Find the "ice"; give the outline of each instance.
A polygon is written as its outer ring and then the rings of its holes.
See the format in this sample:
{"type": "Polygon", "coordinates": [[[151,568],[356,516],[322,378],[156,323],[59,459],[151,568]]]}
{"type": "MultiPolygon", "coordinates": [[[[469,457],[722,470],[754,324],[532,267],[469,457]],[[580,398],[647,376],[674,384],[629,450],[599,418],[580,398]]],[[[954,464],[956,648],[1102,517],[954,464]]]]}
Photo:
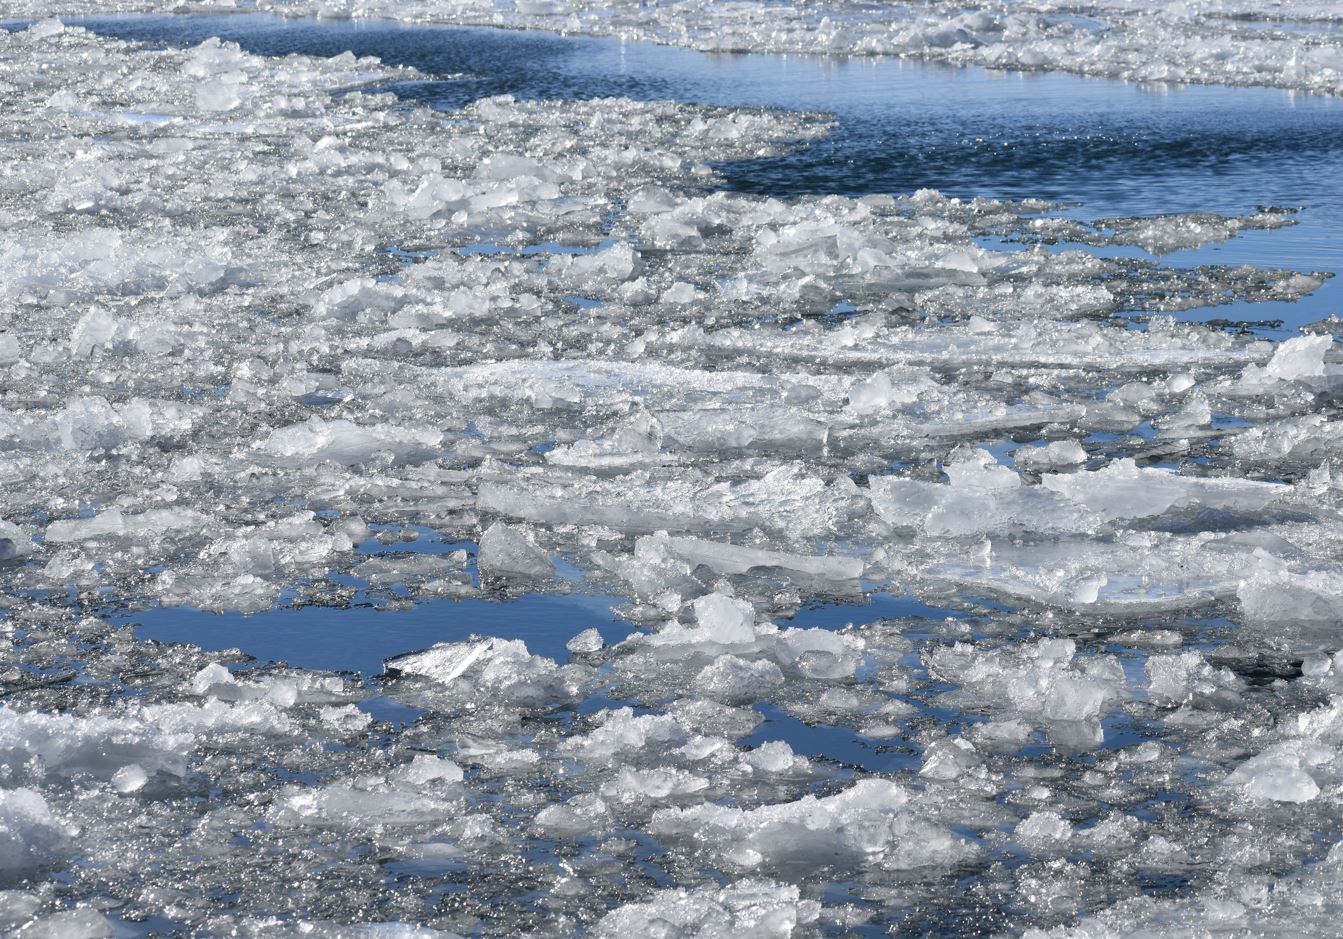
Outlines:
{"type": "Polygon", "coordinates": [[[1031,724],[1042,725],[1056,733],[1083,731],[1090,736],[1099,720],[1111,711],[1126,695],[1123,670],[1109,657],[1091,657],[1075,660],[1076,643],[1066,640],[1044,640],[1026,645],[1017,653],[981,652],[962,642],[928,656],[928,666],[935,675],[956,680],[962,688],[958,696],[967,703],[987,704],[1003,710],[1010,720],[988,736],[998,746],[1020,737],[1009,722],[1021,718],[1031,724]]]}
{"type": "Polygon", "coordinates": [[[685,537],[670,537],[665,542],[668,552],[694,565],[702,564],[721,574],[739,574],[761,569],[776,569],[810,582],[843,584],[858,579],[863,571],[862,561],[857,558],[801,556],[685,537]]]}
{"type": "Polygon", "coordinates": [[[501,704],[521,708],[546,708],[569,700],[582,676],[562,669],[551,659],[530,654],[522,640],[485,639],[458,643],[441,643],[423,652],[399,657],[387,661],[385,667],[388,675],[427,678],[438,685],[447,686],[448,700],[469,706],[477,695],[494,695],[501,704]]]}
{"type": "Polygon", "coordinates": [[[765,697],[785,683],[784,673],[776,663],[763,660],[749,660],[730,654],[723,654],[699,671],[693,680],[696,691],[712,699],[728,703],[743,704],[765,697]]]}
{"type": "Polygon", "coordinates": [[[23,559],[31,555],[33,549],[32,538],[21,530],[18,526],[8,521],[0,520],[0,561],[14,561],[23,559]]]}
{"type": "Polygon", "coordinates": [[[1197,651],[1190,651],[1175,655],[1154,655],[1148,658],[1145,667],[1148,683],[1147,694],[1154,700],[1167,705],[1180,705],[1192,700],[1195,696],[1215,698],[1221,696],[1224,701],[1234,698],[1244,685],[1229,669],[1217,669],[1209,665],[1197,651]]]}
{"type": "Polygon", "coordinates": [[[482,574],[525,580],[544,580],[554,575],[554,565],[547,553],[536,545],[534,538],[523,528],[496,522],[482,533],[479,542],[478,564],[482,574]]]}
{"type": "Polygon", "coordinates": [[[754,611],[750,604],[714,592],[698,599],[693,604],[698,631],[703,634],[704,641],[725,645],[751,643],[755,641],[754,611]]]}
{"type": "Polygon", "coordinates": [[[661,809],[653,815],[653,833],[672,839],[695,838],[707,850],[731,867],[748,870],[767,870],[801,877],[821,863],[848,869],[869,866],[893,870],[909,870],[929,866],[953,865],[974,855],[972,847],[926,819],[910,806],[907,792],[892,783],[876,779],[860,781],[841,793],[820,799],[809,796],[795,802],[744,811],[707,804],[685,809],[661,809]]]}
{"type": "MultiPolygon", "coordinates": [[[[1272,341],[1175,318],[1186,308],[1298,298],[1322,286],[1324,274],[1135,260],[1120,245],[1163,252],[1292,224],[1287,210],[1080,220],[1086,208],[941,195],[771,198],[721,189],[721,162],[779,153],[832,131],[827,116],[612,99],[563,102],[494,97],[438,113],[389,92],[427,77],[351,56],[264,58],[214,40],[189,49],[132,45],[47,21],[0,37],[0,102],[12,166],[0,193],[0,578],[0,877],[0,930],[339,935],[945,933],[955,922],[1010,932],[1106,920],[1126,929],[1290,922],[1291,903],[1336,889],[1338,857],[1319,859],[1336,830],[1339,667],[1337,356],[1327,335],[1272,341]],[[226,645],[300,621],[305,643],[336,645],[376,606],[414,614],[360,636],[388,656],[383,675],[334,674],[253,660],[226,645]],[[529,643],[490,635],[470,611],[529,592],[571,611],[529,643]],[[195,630],[199,609],[256,616],[204,620],[212,651],[144,638],[128,622],[195,630]]],[[[1077,21],[1057,8],[697,5],[496,7],[359,0],[320,11],[613,32],[701,46],[910,54],[941,61],[1329,89],[1333,37],[1294,41],[1246,6],[1141,14],[1104,4],[1077,21]]]]}
{"type": "Polygon", "coordinates": [[[1311,414],[1298,417],[1271,421],[1249,429],[1232,439],[1231,446],[1238,458],[1259,463],[1310,463],[1316,466],[1322,458],[1336,455],[1343,446],[1343,436],[1335,422],[1330,421],[1322,414],[1311,414]]]}
{"type": "Polygon", "coordinates": [[[339,826],[363,824],[369,822],[381,826],[421,826],[440,821],[459,810],[455,802],[420,794],[404,792],[392,787],[375,785],[367,789],[336,785],[317,789],[307,788],[279,798],[270,814],[277,824],[295,826],[339,826]]]}
{"type": "Polygon", "coordinates": [[[748,939],[786,939],[796,934],[795,930],[815,922],[819,914],[819,904],[812,900],[801,899],[798,886],[758,880],[741,880],[725,888],[704,887],[693,891],[679,890],[663,891],[647,902],[627,904],[608,914],[597,924],[595,935],[607,937],[656,934],[668,938],[728,939],[733,936],[748,939]]]}
{"type": "Polygon", "coordinates": [[[72,832],[53,814],[49,805],[40,793],[30,788],[19,787],[0,790],[0,876],[5,882],[12,883],[50,863],[63,849],[65,841],[72,832]]]}
{"type": "Polygon", "coordinates": [[[136,791],[144,787],[148,779],[146,772],[139,764],[132,763],[116,771],[111,778],[111,784],[119,793],[126,794],[136,791]]]}
{"type": "MultiPolygon", "coordinates": [[[[1025,70],[1060,69],[1085,74],[1157,83],[1198,81],[1231,84],[1268,84],[1327,93],[1338,89],[1336,38],[1328,26],[1339,17],[1334,4],[1293,5],[1284,12],[1245,4],[1207,4],[1174,8],[1151,4],[1104,4],[1084,9],[1065,2],[1037,3],[1026,9],[998,4],[970,8],[961,3],[894,4],[875,13],[868,7],[842,0],[806,7],[775,7],[755,1],[708,10],[690,0],[651,7],[611,7],[588,0],[523,0],[501,6],[470,0],[434,0],[405,7],[382,0],[268,0],[255,6],[291,16],[363,17],[564,30],[672,43],[715,52],[764,51],[791,53],[917,57],[933,61],[1025,70]],[[1271,28],[1284,15],[1309,25],[1303,33],[1271,28]]],[[[207,93],[201,106],[228,105],[248,87],[237,60],[217,52],[197,56],[186,71],[197,94],[207,93]]],[[[39,5],[19,0],[8,5],[9,16],[103,11],[81,0],[39,5]]],[[[1141,234],[1162,244],[1179,244],[1182,237],[1204,237],[1201,232],[1158,226],[1141,234]]],[[[167,7],[149,0],[119,0],[118,10],[166,11],[167,7]]],[[[42,38],[57,35],[55,21],[44,21],[29,31],[42,38]]],[[[239,6],[232,0],[212,0],[203,7],[232,12],[239,6]]]]}
{"type": "Polygon", "coordinates": [[[1322,791],[1309,770],[1333,761],[1337,755],[1333,748],[1319,744],[1298,742],[1286,742],[1268,748],[1240,766],[1223,781],[1225,786],[1241,789],[1248,798],[1301,804],[1312,800],[1322,791]]]}
{"type": "Polygon", "coordinates": [[[517,658],[527,656],[525,644],[517,641],[487,639],[455,644],[440,644],[424,652],[407,655],[388,662],[387,669],[394,674],[424,675],[445,684],[454,681],[479,661],[487,662],[496,655],[517,658]]]}
{"type": "Polygon", "coordinates": [[[1026,469],[1038,472],[1071,468],[1085,463],[1087,459],[1087,451],[1076,441],[1069,440],[1052,442],[1041,447],[1019,447],[1013,454],[1013,462],[1026,469]]]}
{"type": "Polygon", "coordinates": [[[1331,571],[1313,571],[1295,574],[1279,563],[1265,565],[1249,574],[1237,587],[1237,595],[1248,621],[1279,626],[1301,625],[1331,628],[1343,619],[1343,607],[1340,603],[1340,589],[1343,585],[1343,578],[1331,571]]]}
{"type": "Polygon", "coordinates": [[[1100,523],[1100,519],[1073,504],[1055,497],[1049,487],[1027,487],[1013,470],[998,465],[986,451],[978,450],[961,459],[947,464],[948,486],[889,476],[873,480],[870,485],[873,509],[886,523],[901,527],[914,526],[936,536],[964,536],[1022,528],[1037,531],[1085,531],[1100,523]]]}
{"type": "Polygon", "coordinates": [[[1258,511],[1288,494],[1288,487],[1242,479],[1188,478],[1164,469],[1138,467],[1132,459],[1116,461],[1097,471],[1043,476],[1040,483],[1043,487],[1085,507],[1106,521],[1143,518],[1186,508],[1212,509],[1227,511],[1258,511]]]}
{"type": "Polygon", "coordinates": [[[434,431],[385,425],[363,428],[347,420],[326,421],[315,415],[304,424],[281,428],[271,432],[259,446],[259,450],[279,464],[293,466],[330,461],[347,465],[363,463],[385,452],[396,462],[421,462],[434,456],[438,451],[442,435],[434,431]]]}
{"type": "Polygon", "coordinates": [[[111,939],[117,935],[116,926],[103,915],[95,910],[86,908],[57,913],[33,921],[23,929],[23,935],[38,937],[42,939],[111,939]]]}
{"type": "Polygon", "coordinates": [[[635,715],[631,708],[622,708],[600,715],[600,725],[585,737],[569,738],[564,748],[573,751],[588,763],[612,763],[618,758],[622,760],[647,749],[659,753],[685,743],[689,737],[687,728],[682,722],[670,715],[635,715]]]}

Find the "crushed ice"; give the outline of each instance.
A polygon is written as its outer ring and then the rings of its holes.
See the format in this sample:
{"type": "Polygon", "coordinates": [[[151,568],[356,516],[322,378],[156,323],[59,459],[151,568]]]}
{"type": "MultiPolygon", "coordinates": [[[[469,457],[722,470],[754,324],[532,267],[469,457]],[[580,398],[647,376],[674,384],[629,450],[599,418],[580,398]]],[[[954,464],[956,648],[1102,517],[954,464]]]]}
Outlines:
{"type": "MultiPolygon", "coordinates": [[[[1288,211],[1073,222],[1048,204],[913,196],[777,200],[715,191],[711,161],[760,155],[827,132],[824,116],[602,100],[577,103],[486,99],[449,115],[404,105],[381,86],[408,74],[352,57],[262,59],[213,40],[191,50],[142,49],[48,21],[0,37],[5,179],[0,184],[0,577],[0,928],[29,935],[98,936],[171,929],[225,936],[474,934],[785,936],[809,931],[1070,928],[1087,937],[1169,929],[1337,931],[1338,807],[1343,787],[1339,429],[1330,409],[1343,381],[1343,360],[1326,334],[1276,344],[1170,318],[1189,306],[1303,296],[1328,275],[1106,259],[1085,246],[1135,244],[1156,253],[1292,223],[1288,211]],[[576,587],[624,597],[627,639],[577,629],[562,660],[490,635],[400,652],[381,676],[323,673],[140,639],[99,612],[156,605],[239,611],[347,605],[355,594],[401,603],[576,587]],[[788,624],[802,605],[878,591],[918,597],[943,612],[864,618],[840,630],[788,624]],[[421,531],[438,532],[451,551],[408,551],[421,531]]],[[[833,47],[900,52],[904,28],[948,62],[1066,54],[1069,31],[1042,13],[984,14],[934,43],[925,24],[830,23],[806,34],[833,47]]],[[[1239,82],[1276,39],[1266,33],[1254,55],[1186,59],[1179,77],[1239,82]]],[[[1090,70],[1119,75],[1161,19],[1123,26],[1090,70]]],[[[608,27],[667,39],[683,4],[624,11],[608,27]]],[[[586,28],[588,7],[529,0],[515,16],[586,28]]],[[[1328,39],[1283,81],[1331,89],[1328,39]]],[[[791,48],[803,26],[789,14],[751,48],[791,48]]],[[[1199,20],[1169,13],[1168,42],[1207,43],[1199,20]]]]}

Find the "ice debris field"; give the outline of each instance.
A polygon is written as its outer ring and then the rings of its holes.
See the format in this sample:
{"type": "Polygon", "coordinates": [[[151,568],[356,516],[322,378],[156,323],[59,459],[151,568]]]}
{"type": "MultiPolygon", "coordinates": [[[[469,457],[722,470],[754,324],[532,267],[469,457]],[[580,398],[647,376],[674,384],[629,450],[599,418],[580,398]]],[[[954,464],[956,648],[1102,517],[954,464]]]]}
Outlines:
{"type": "MultiPolygon", "coordinates": [[[[23,937],[1024,935],[1044,937],[1339,935],[1343,904],[1343,566],[1340,561],[1343,360],[1327,320],[1284,340],[1182,320],[1186,310],[1308,297],[1331,273],[1239,265],[1169,266],[1160,254],[1294,226],[1297,206],[1090,221],[1044,200],[955,199],[936,192],[776,198],[722,190],[715,165],[795,148],[833,131],[827,115],[639,101],[486,98],[447,113],[407,103],[394,89],[432,78],[355,56],[262,58],[216,40],[185,48],[127,43],[48,18],[0,33],[0,929],[23,937]],[[320,669],[137,633],[136,617],[186,615],[304,613],[295,662],[359,612],[369,633],[404,611],[433,610],[442,640],[388,648],[383,668],[320,669]],[[619,618],[579,611],[533,642],[475,626],[471,612],[540,598],[610,597],[619,618]]],[[[292,5],[297,10],[615,31],[701,46],[887,52],[1124,76],[1163,67],[1189,79],[1338,91],[1338,9],[1322,3],[1296,11],[1319,28],[1295,35],[1232,4],[1097,8],[1112,31],[1040,4],[951,15],[943,5],[911,6],[885,20],[859,4],[597,6],[530,0],[508,14],[466,3],[292,5]]],[[[81,9],[7,2],[5,16],[81,9]]]]}

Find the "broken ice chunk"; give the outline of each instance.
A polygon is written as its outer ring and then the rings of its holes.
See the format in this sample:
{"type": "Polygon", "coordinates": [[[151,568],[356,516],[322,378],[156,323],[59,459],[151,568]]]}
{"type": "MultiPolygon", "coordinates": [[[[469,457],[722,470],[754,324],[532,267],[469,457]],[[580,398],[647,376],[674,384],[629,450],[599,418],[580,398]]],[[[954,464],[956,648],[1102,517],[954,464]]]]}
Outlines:
{"type": "Polygon", "coordinates": [[[0,562],[23,560],[32,554],[33,546],[32,538],[26,534],[16,525],[0,518],[0,562]]]}
{"type": "Polygon", "coordinates": [[[765,660],[749,660],[725,653],[699,671],[694,680],[695,689],[707,697],[730,704],[747,704],[767,696],[773,690],[784,684],[785,678],[779,667],[773,662],[765,660]]]}
{"type": "Polygon", "coordinates": [[[1290,486],[1237,478],[1199,478],[1183,476],[1170,469],[1138,467],[1133,459],[1115,460],[1100,470],[1067,474],[1052,474],[1042,477],[1041,484],[1044,488],[1084,507],[1106,521],[1145,518],[1161,515],[1173,509],[1198,508],[1232,511],[1258,511],[1289,494],[1290,486]]]}
{"type": "Polygon", "coordinates": [[[1343,576],[1331,571],[1318,570],[1295,574],[1280,563],[1271,563],[1264,551],[1256,549],[1262,561],[1258,568],[1239,583],[1236,593],[1247,621],[1264,626],[1285,626],[1309,629],[1331,628],[1343,621],[1343,576]]]}
{"type": "MultiPolygon", "coordinates": [[[[409,654],[388,660],[385,664],[386,673],[393,676],[404,675],[421,675],[446,684],[452,682],[478,661],[488,655],[509,654],[514,651],[506,641],[497,639],[483,639],[463,643],[439,644],[428,650],[409,654]]],[[[526,651],[523,644],[522,653],[526,651]]]]}
{"type": "Polygon", "coordinates": [[[442,436],[440,432],[386,424],[362,427],[347,420],[326,421],[314,415],[307,422],[273,430],[257,448],[259,453],[278,465],[296,467],[313,465],[327,461],[348,465],[363,464],[385,451],[398,463],[418,463],[439,455],[442,436]]]}
{"type": "Polygon", "coordinates": [[[656,935],[665,939],[728,939],[790,939],[798,928],[813,924],[819,918],[820,904],[813,900],[800,899],[799,887],[760,880],[739,880],[725,887],[709,886],[690,891],[683,889],[658,890],[650,900],[628,903],[607,914],[596,926],[595,935],[601,939],[624,939],[628,937],[656,935]]]}
{"type": "Polygon", "coordinates": [[[475,701],[479,695],[486,695],[492,702],[513,707],[545,707],[568,698],[572,692],[563,673],[552,659],[530,654],[524,641],[489,638],[457,643],[442,643],[423,651],[387,660],[384,667],[389,676],[422,676],[445,686],[458,700],[475,701]]]}
{"type": "Polygon", "coordinates": [[[68,832],[40,792],[27,788],[0,788],[0,882],[22,878],[57,860],[63,852],[68,832]]]}
{"type": "Polygon", "coordinates": [[[923,765],[918,774],[924,778],[942,781],[949,781],[974,770],[982,764],[983,760],[970,741],[962,737],[954,737],[937,741],[927,747],[924,754],[923,765]]]}
{"type": "Polygon", "coordinates": [[[653,815],[651,829],[657,836],[697,843],[724,862],[739,869],[770,870],[805,877],[821,862],[844,867],[874,867],[897,870],[952,866],[971,857],[975,849],[938,824],[926,818],[911,805],[908,793],[896,784],[882,779],[863,779],[838,794],[822,798],[807,795],[798,801],[747,809],[708,804],[681,809],[661,809],[653,815]]]}
{"type": "Polygon", "coordinates": [[[858,580],[862,575],[864,567],[861,559],[853,557],[797,555],[687,537],[669,537],[665,542],[671,553],[694,565],[704,565],[719,574],[738,574],[756,570],[777,570],[820,581],[844,583],[858,580]]]}
{"type": "Polygon", "coordinates": [[[602,797],[616,802],[637,803],[655,802],[664,803],[687,799],[700,799],[699,793],[708,788],[710,784],[708,779],[677,768],[657,768],[645,770],[622,766],[614,779],[602,785],[600,792],[602,797]]]}
{"type": "Polygon", "coordinates": [[[121,794],[127,794],[138,791],[146,784],[148,777],[144,769],[138,764],[130,764],[123,767],[113,774],[110,781],[114,789],[121,794]]]}
{"type": "Polygon", "coordinates": [[[605,642],[600,632],[595,628],[589,628],[572,637],[566,644],[566,650],[576,654],[582,654],[598,652],[603,648],[605,642]]]}
{"type": "Polygon", "coordinates": [[[1330,335],[1298,336],[1277,346],[1271,359],[1263,366],[1251,364],[1245,368],[1238,382],[1229,390],[1248,394],[1271,393],[1286,383],[1299,382],[1310,386],[1328,382],[1343,373],[1339,366],[1326,364],[1326,354],[1333,350],[1334,340],[1330,335]]]}
{"type": "Polygon", "coordinates": [[[542,581],[554,576],[554,565],[547,553],[536,545],[534,537],[525,527],[495,522],[480,536],[478,562],[481,573],[519,580],[542,581]]]}
{"type": "Polygon", "coordinates": [[[1052,442],[1042,447],[1020,447],[1013,452],[1013,462],[1025,469],[1037,472],[1077,466],[1087,462],[1087,453],[1077,441],[1073,440],[1052,442]]]}
{"type": "Polygon", "coordinates": [[[693,606],[698,627],[707,641],[728,645],[749,643],[755,640],[754,621],[754,609],[750,603],[717,593],[712,593],[695,600],[693,606]]]}
{"type": "Polygon", "coordinates": [[[460,813],[460,802],[415,792],[403,791],[387,785],[374,785],[367,789],[344,783],[312,788],[291,787],[288,793],[276,799],[269,814],[276,823],[287,826],[350,827],[369,825],[414,826],[440,823],[460,813]]]}
{"type": "Polygon", "coordinates": [[[1249,798],[1269,801],[1299,803],[1310,801],[1319,796],[1321,789],[1310,771],[1336,760],[1337,752],[1334,748],[1317,742],[1301,740],[1290,740],[1271,746],[1247,760],[1226,777],[1223,785],[1240,788],[1249,798]]]}

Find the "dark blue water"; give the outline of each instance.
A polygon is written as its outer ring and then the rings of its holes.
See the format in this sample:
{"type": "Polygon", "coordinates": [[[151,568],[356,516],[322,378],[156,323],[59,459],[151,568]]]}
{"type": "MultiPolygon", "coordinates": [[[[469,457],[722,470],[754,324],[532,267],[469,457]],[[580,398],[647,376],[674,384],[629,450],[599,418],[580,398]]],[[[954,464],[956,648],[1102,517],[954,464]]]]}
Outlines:
{"type": "Polygon", "coordinates": [[[483,599],[423,601],[410,609],[380,609],[370,604],[338,609],[315,607],[273,609],[259,614],[212,613],[186,608],[157,608],[113,618],[138,623],[137,634],[142,638],[167,642],[187,640],[211,651],[238,648],[258,658],[304,668],[357,671],[369,675],[381,673],[385,657],[429,647],[435,643],[465,641],[473,635],[524,640],[531,652],[565,662],[569,656],[564,644],[582,629],[597,628],[607,642],[618,642],[635,630],[612,614],[615,598],[590,595],[548,595],[532,594],[504,603],[483,599]]]}
{"type": "MultiPolygon", "coordinates": [[[[1202,211],[1243,214],[1260,205],[1305,206],[1300,225],[1286,231],[1248,233],[1227,244],[1166,256],[1171,265],[1246,264],[1310,271],[1343,270],[1343,100],[1272,89],[1150,86],[1057,74],[1009,73],[863,58],[833,59],[809,56],[714,54],[607,38],[565,37],[548,33],[345,21],[287,20],[257,15],[96,18],[79,21],[100,33],[165,43],[194,43],[215,35],[260,54],[370,55],[450,80],[398,85],[398,94],[440,108],[455,108],[487,95],[510,94],[523,98],[581,98],[619,96],[731,106],[746,105],[829,112],[840,122],[833,135],[786,155],[721,166],[728,188],[774,195],[908,193],[927,186],[961,197],[1037,197],[1079,204],[1084,217],[1202,211]]],[[[1227,307],[1193,317],[1284,318],[1289,329],[1343,309],[1343,281],[1335,281],[1300,303],[1227,307]]]]}

